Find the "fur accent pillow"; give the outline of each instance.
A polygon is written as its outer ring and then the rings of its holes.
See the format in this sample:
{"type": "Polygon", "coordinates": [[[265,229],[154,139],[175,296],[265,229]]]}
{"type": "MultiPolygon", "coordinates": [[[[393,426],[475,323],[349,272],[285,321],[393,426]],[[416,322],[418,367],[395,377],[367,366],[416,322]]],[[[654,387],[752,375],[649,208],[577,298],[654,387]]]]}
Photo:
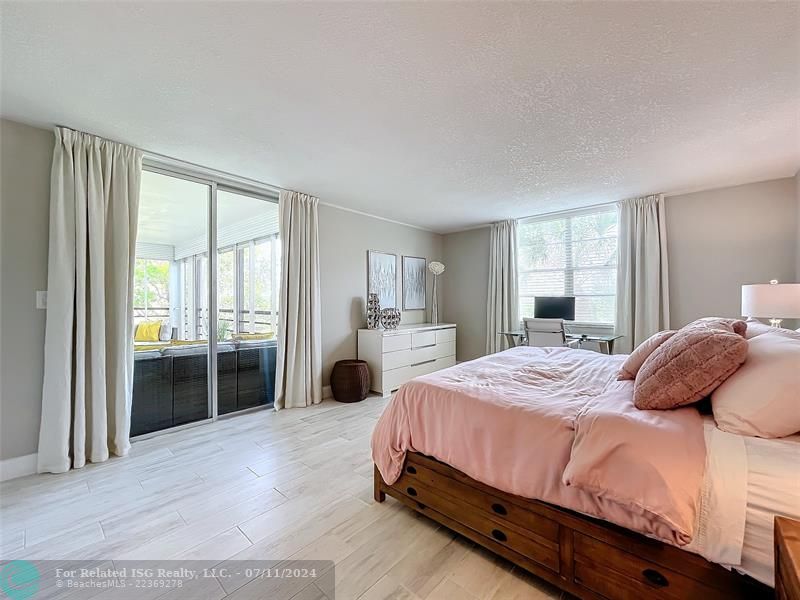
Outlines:
{"type": "Polygon", "coordinates": [[[657,333],[651,336],[634,349],[623,364],[618,375],[617,380],[634,380],[639,370],[647,358],[663,343],[675,334],[677,330],[665,330],[657,333]]]}
{"type": "Polygon", "coordinates": [[[744,321],[735,322],[730,319],[705,318],[690,323],[664,342],[647,358],[636,376],[634,387],[634,405],[640,409],[670,409],[694,403],[708,395],[739,368],[746,358],[748,346],[743,336],[746,329],[744,321]]]}
{"type": "Polygon", "coordinates": [[[712,409],[718,428],[731,433],[766,438],[776,438],[791,435],[800,431],[800,338],[795,331],[773,328],[772,330],[749,340],[747,360],[742,367],[714,391],[711,397],[712,409]]]}

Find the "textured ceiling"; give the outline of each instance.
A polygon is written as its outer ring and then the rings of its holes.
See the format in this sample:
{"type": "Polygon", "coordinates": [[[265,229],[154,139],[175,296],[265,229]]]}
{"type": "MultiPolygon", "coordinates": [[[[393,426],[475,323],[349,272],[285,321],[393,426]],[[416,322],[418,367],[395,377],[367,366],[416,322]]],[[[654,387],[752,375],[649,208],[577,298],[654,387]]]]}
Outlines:
{"type": "Polygon", "coordinates": [[[319,196],[323,201],[440,231],[450,231],[495,220],[608,201],[639,194],[697,189],[792,175],[800,164],[798,3],[643,2],[639,3],[296,3],[6,2],[2,2],[2,61],[0,111],[4,117],[40,125],[62,124],[130,143],[160,153],[319,196]]]}

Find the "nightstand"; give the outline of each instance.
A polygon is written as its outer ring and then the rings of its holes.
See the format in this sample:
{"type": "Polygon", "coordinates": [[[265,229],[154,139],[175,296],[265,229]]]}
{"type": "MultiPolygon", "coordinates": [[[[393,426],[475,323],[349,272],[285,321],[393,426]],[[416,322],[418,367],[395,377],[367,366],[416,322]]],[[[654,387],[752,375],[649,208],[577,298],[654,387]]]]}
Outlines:
{"type": "Polygon", "coordinates": [[[774,523],[775,555],[775,591],[777,600],[800,600],[800,521],[793,520],[783,517],[776,517],[774,523]]]}

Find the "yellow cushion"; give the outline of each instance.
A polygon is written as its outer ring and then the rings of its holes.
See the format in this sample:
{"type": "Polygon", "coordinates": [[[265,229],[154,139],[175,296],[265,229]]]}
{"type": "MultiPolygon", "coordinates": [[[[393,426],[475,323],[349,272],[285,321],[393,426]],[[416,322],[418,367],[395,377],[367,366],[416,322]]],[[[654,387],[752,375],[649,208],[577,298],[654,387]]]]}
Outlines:
{"type": "Polygon", "coordinates": [[[166,342],[162,344],[134,344],[134,352],[151,351],[159,351],[170,346],[166,342]]]}
{"type": "Polygon", "coordinates": [[[247,341],[266,340],[270,339],[274,337],[274,333],[269,332],[267,333],[246,333],[234,334],[231,336],[232,340],[237,341],[247,341]]]}
{"type": "Polygon", "coordinates": [[[144,321],[137,326],[135,333],[135,342],[156,342],[160,341],[160,333],[162,325],[162,321],[144,321]]]}

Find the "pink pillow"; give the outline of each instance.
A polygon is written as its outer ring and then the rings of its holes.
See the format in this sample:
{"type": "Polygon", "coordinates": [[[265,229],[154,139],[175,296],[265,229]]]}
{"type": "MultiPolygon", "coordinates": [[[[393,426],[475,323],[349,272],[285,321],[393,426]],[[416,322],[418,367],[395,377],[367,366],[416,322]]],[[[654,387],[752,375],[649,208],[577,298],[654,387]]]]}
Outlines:
{"type": "Polygon", "coordinates": [[[713,414],[719,428],[730,433],[767,438],[783,437],[800,431],[800,336],[789,330],[774,329],[748,341],[748,354],[745,364],[713,392],[711,398],[713,414]]]}
{"type": "Polygon", "coordinates": [[[750,321],[740,320],[742,319],[719,317],[703,317],[692,322],[686,327],[700,323],[708,324],[713,327],[720,325],[727,328],[732,328],[733,332],[739,335],[746,337],[747,328],[750,321]]]}
{"type": "Polygon", "coordinates": [[[707,319],[698,320],[684,327],[663,343],[647,358],[636,376],[634,387],[634,405],[640,409],[669,409],[693,403],[705,397],[737,370],[746,359],[748,343],[735,329],[744,333],[746,326],[743,322],[736,323],[728,319],[707,319]]]}
{"type": "Polygon", "coordinates": [[[751,318],[747,318],[746,322],[747,324],[746,338],[750,339],[768,332],[773,329],[771,326],[764,323],[756,319],[751,318]]]}
{"type": "Polygon", "coordinates": [[[634,380],[639,370],[645,361],[652,353],[657,348],[664,342],[675,334],[676,330],[665,330],[657,333],[651,336],[634,349],[622,366],[617,378],[617,380],[634,380]]]}
{"type": "Polygon", "coordinates": [[[773,327],[758,320],[753,318],[747,318],[747,331],[745,336],[748,340],[766,333],[779,333],[800,339],[798,335],[799,330],[793,330],[785,328],[779,328],[773,327]]]}

